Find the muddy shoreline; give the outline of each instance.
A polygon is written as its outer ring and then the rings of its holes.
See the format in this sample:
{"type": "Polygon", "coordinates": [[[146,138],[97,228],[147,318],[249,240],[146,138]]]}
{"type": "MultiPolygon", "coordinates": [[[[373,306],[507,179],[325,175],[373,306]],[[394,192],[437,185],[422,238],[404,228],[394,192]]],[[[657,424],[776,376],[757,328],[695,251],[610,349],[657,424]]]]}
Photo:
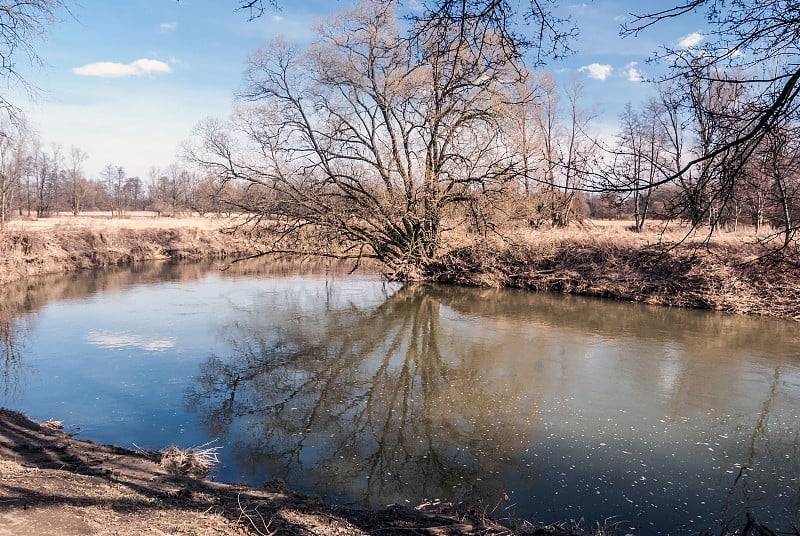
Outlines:
{"type": "Polygon", "coordinates": [[[542,536],[578,533],[553,527],[535,527],[526,524],[517,529],[501,526],[467,505],[438,504],[415,508],[395,506],[377,510],[364,510],[328,505],[318,499],[294,493],[279,482],[268,482],[261,488],[218,483],[169,472],[159,462],[160,454],[77,440],[63,431],[59,422],[35,422],[20,413],[0,408],[0,535],[22,536],[48,534],[70,535],[221,534],[364,535],[369,534],[398,535],[536,534],[542,536]]]}

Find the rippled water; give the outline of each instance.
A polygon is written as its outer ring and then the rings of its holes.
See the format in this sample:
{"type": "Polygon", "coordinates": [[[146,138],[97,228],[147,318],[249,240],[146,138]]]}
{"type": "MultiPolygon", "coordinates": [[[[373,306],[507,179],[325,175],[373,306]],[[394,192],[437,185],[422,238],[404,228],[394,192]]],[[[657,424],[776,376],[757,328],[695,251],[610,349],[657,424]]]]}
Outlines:
{"type": "Polygon", "coordinates": [[[157,449],[173,443],[186,448],[214,440],[222,449],[217,479],[258,485],[278,477],[293,487],[340,503],[369,506],[465,498],[482,502],[499,517],[511,514],[544,522],[618,523],[619,530],[656,534],[741,528],[746,510],[777,531],[800,523],[800,341],[795,323],[513,291],[390,285],[373,276],[297,272],[295,268],[264,266],[224,273],[203,266],[145,265],[140,268],[41,280],[4,289],[0,310],[1,403],[38,419],[56,418],[91,440],[157,449]]]}

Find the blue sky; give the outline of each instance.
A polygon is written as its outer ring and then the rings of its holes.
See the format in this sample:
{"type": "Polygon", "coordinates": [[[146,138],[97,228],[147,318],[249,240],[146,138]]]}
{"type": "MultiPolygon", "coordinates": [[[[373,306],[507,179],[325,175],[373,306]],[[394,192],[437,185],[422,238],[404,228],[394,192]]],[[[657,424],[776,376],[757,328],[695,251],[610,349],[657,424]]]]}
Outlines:
{"type": "MultiPolygon", "coordinates": [[[[89,153],[85,172],[94,179],[107,162],[124,166],[129,173],[146,179],[150,166],[166,166],[178,158],[179,146],[199,120],[209,116],[225,117],[231,112],[247,56],[268,38],[279,33],[301,41],[313,39],[313,22],[319,17],[348,7],[352,0],[281,0],[282,9],[250,22],[246,13],[235,11],[235,0],[69,0],[71,13],[61,12],[57,23],[49,28],[47,38],[36,47],[45,64],[41,67],[21,63],[19,67],[26,79],[40,90],[32,101],[20,88],[10,88],[11,99],[23,109],[47,148],[59,142],[66,152],[74,144],[89,153]]],[[[703,17],[684,18],[653,29],[635,38],[619,38],[619,25],[631,13],[637,13],[655,3],[627,0],[596,0],[583,3],[564,3],[561,9],[573,16],[582,33],[574,45],[576,53],[565,60],[546,66],[566,83],[577,73],[584,85],[585,105],[598,111],[597,129],[610,134],[624,102],[641,100],[650,90],[640,78],[654,75],[658,67],[645,62],[661,44],[697,43],[704,31],[703,17]]]]}

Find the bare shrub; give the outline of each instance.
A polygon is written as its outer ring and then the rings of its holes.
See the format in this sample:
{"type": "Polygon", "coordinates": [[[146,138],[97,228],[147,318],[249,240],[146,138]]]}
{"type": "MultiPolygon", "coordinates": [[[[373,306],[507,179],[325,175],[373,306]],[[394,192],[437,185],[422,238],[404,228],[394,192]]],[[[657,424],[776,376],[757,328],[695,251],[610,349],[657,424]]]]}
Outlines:
{"type": "Polygon", "coordinates": [[[160,461],[160,465],[171,474],[196,478],[205,478],[215,466],[219,463],[218,452],[221,447],[207,447],[211,443],[207,443],[202,445],[185,449],[180,449],[174,445],[158,451],[161,457],[160,461]]]}

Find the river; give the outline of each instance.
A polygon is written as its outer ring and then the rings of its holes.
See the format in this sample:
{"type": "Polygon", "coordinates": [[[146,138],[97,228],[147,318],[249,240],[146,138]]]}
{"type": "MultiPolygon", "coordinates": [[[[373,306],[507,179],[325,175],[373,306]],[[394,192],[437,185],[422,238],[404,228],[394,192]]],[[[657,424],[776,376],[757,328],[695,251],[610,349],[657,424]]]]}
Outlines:
{"type": "Polygon", "coordinates": [[[192,447],[214,441],[222,461],[213,478],[259,486],[273,478],[336,503],[365,507],[456,500],[475,501],[495,517],[596,526],[610,523],[626,533],[670,534],[742,528],[745,511],[777,531],[800,523],[800,342],[796,323],[509,290],[392,284],[370,274],[352,274],[306,265],[249,264],[222,273],[210,264],[152,264],[131,268],[36,279],[0,290],[0,404],[40,420],[59,419],[80,438],[134,448],[192,447]]]}

